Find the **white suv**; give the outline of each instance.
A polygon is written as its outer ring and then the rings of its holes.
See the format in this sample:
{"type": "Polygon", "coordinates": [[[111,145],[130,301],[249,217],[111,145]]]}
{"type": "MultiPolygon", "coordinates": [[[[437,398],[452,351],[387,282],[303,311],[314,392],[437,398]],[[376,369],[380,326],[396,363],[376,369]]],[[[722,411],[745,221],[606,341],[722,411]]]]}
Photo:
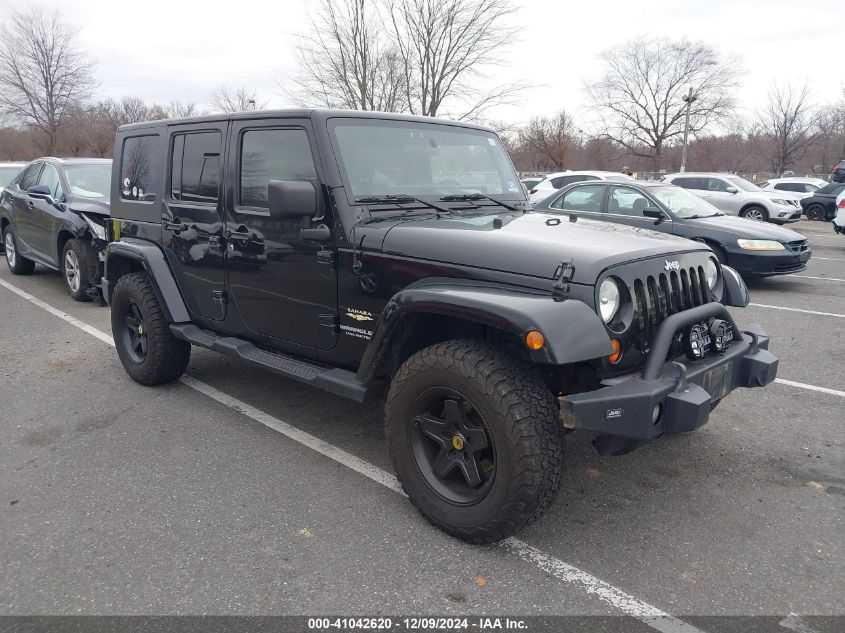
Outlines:
{"type": "Polygon", "coordinates": [[[829,183],[821,178],[795,177],[788,177],[784,178],[772,179],[758,184],[758,186],[767,191],[783,191],[795,193],[802,198],[810,196],[829,183]]]}
{"type": "Polygon", "coordinates": [[[783,224],[801,219],[802,210],[799,201],[801,196],[792,192],[765,191],[756,185],[736,175],[716,173],[697,173],[688,172],[668,175],[662,180],[687,189],[706,200],[726,213],[759,221],[767,221],[778,224],[783,224]]]}
{"type": "Polygon", "coordinates": [[[599,171],[569,171],[549,174],[538,184],[529,190],[529,199],[532,203],[541,201],[548,197],[553,193],[565,186],[575,182],[580,182],[594,180],[609,180],[620,179],[631,180],[628,176],[619,172],[599,171]]]}

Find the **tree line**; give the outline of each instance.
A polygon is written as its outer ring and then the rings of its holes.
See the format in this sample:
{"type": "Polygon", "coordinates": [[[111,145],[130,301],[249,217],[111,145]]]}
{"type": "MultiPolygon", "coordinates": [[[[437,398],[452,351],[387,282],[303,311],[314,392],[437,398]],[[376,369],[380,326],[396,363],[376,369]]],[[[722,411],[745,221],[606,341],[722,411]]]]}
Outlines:
{"type": "MultiPolygon", "coordinates": [[[[515,26],[516,7],[511,0],[317,0],[309,26],[294,44],[299,73],[278,87],[285,99],[301,106],[397,112],[484,122],[500,130],[520,171],[543,172],[570,169],[617,169],[626,164],[636,171],[676,171],[680,165],[680,148],[689,109],[688,169],[776,174],[828,172],[834,162],[845,157],[845,94],[836,104],[815,104],[808,84],[772,84],[766,104],[748,117],[739,116],[735,96],[743,75],[740,59],[723,55],[703,42],[642,36],[606,50],[599,58],[599,76],[583,85],[590,118],[581,121],[565,110],[518,125],[487,118],[494,107],[517,102],[527,86],[524,82],[496,82],[518,30],[515,26]]],[[[266,108],[250,88],[221,86],[209,94],[204,104],[189,102],[149,103],[137,96],[97,100],[94,65],[79,44],[75,29],[56,11],[33,7],[11,14],[0,31],[0,159],[27,159],[42,154],[109,156],[116,128],[125,123],[217,112],[232,112],[266,108]]]]}

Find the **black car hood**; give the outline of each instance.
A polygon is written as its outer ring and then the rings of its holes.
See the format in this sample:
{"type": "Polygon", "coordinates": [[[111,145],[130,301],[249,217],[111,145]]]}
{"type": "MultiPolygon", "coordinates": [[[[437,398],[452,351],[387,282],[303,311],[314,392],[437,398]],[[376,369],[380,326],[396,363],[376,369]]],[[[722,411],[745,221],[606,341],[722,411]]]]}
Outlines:
{"type": "Polygon", "coordinates": [[[365,225],[356,229],[356,241],[363,238],[364,247],[375,248],[381,239],[381,250],[388,254],[551,279],[563,260],[571,259],[575,269],[573,282],[593,285],[601,272],[611,266],[643,258],[662,257],[675,253],[710,250],[701,244],[674,236],[638,228],[580,219],[574,223],[559,215],[531,212],[524,214],[505,214],[464,217],[431,218],[396,222],[386,230],[382,223],[372,224],[372,234],[365,225]],[[502,220],[501,228],[495,228],[494,218],[502,220]]]}
{"type": "Polygon", "coordinates": [[[76,198],[77,199],[70,199],[67,203],[69,209],[74,212],[98,215],[103,216],[110,216],[110,206],[108,200],[102,201],[97,200],[76,198]]]}
{"type": "Polygon", "coordinates": [[[806,239],[804,236],[792,230],[769,223],[750,220],[730,215],[723,215],[683,220],[684,224],[701,227],[710,231],[720,231],[735,238],[775,240],[781,242],[787,242],[806,239]]]}

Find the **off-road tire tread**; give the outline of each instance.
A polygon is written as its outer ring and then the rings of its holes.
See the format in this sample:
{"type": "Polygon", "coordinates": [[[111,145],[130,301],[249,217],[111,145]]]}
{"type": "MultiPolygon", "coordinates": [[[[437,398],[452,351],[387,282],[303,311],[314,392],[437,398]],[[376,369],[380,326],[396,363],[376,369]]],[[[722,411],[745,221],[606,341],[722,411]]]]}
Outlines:
{"type": "MultiPolygon", "coordinates": [[[[116,284],[112,300],[113,305],[122,300],[122,294],[132,298],[142,311],[147,332],[148,348],[147,357],[144,363],[123,362],[126,371],[136,382],[148,386],[155,386],[175,381],[184,374],[190,359],[191,345],[174,337],[169,328],[169,322],[162,311],[152,285],[145,272],[128,273],[121,277],[116,284]]],[[[118,311],[112,310],[112,328],[119,353],[121,344],[117,338],[119,324],[115,322],[118,311]]]]}
{"type": "MultiPolygon", "coordinates": [[[[495,409],[510,421],[509,441],[517,475],[509,487],[507,499],[495,519],[485,526],[469,528],[445,524],[430,514],[409,494],[410,500],[429,522],[448,533],[465,541],[480,544],[497,542],[518,532],[543,515],[555,498],[559,490],[564,470],[564,435],[559,419],[559,410],[552,394],[532,365],[500,348],[477,340],[456,340],[433,345],[411,356],[401,367],[392,381],[385,405],[386,435],[390,446],[391,434],[402,432],[400,420],[391,425],[397,402],[408,380],[415,372],[435,368],[453,371],[476,381],[486,397],[490,398],[495,409]]],[[[409,490],[393,455],[394,469],[404,491],[409,490]]]]}

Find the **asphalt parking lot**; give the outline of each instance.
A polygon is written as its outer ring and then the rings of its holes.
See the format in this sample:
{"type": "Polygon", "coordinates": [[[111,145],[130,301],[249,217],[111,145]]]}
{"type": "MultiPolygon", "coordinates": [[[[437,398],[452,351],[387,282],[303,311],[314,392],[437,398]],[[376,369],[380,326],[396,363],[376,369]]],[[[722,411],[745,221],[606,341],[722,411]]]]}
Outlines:
{"type": "Polygon", "coordinates": [[[108,341],[109,309],[75,302],[65,294],[59,275],[39,267],[31,277],[13,277],[4,264],[0,273],[0,504],[0,610],[5,614],[497,614],[678,616],[667,621],[678,631],[701,615],[794,615],[845,615],[845,240],[822,222],[791,225],[810,238],[814,254],[806,273],[750,283],[752,306],[733,312],[740,324],[757,320],[770,334],[783,381],[764,390],[740,391],[725,400],[700,432],[663,439],[623,457],[598,457],[587,436],[569,435],[567,472],[562,493],[547,516],[509,544],[485,547],[464,545],[429,526],[395,489],[382,435],[382,403],[358,406],[195,347],[186,380],[161,388],[147,389],[130,381],[108,341]]]}

